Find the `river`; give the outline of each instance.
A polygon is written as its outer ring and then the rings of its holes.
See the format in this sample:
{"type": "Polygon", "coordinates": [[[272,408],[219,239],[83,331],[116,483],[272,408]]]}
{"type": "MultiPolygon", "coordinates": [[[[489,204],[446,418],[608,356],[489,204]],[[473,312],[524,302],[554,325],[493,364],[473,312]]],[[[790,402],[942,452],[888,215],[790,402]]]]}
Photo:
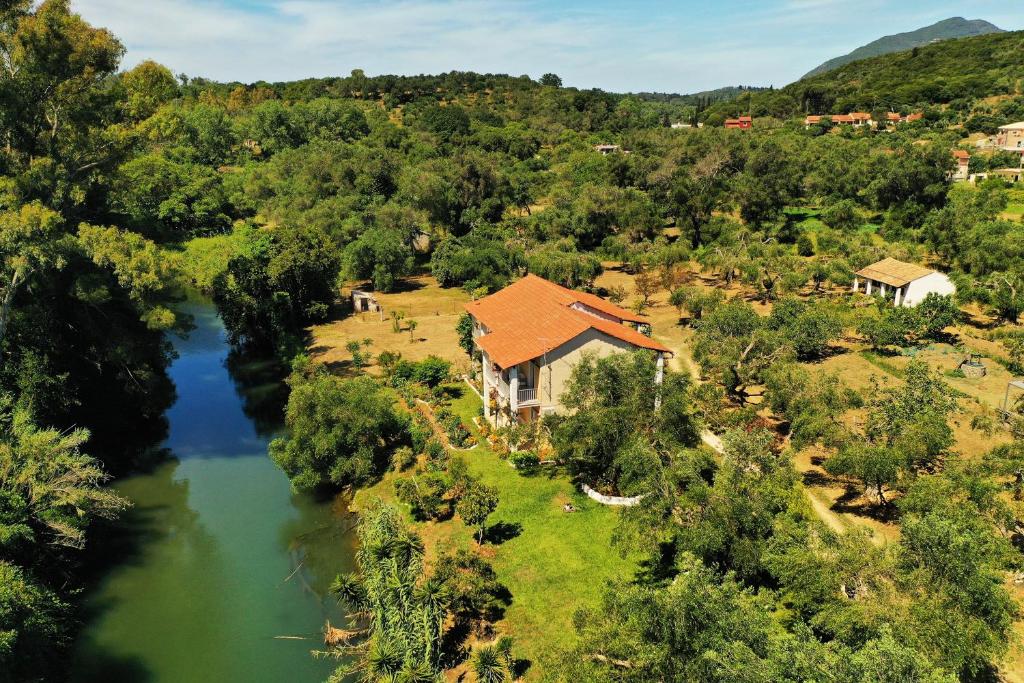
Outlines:
{"type": "Polygon", "coordinates": [[[261,398],[280,393],[275,373],[267,373],[267,364],[227,362],[229,349],[219,318],[208,301],[193,301],[183,308],[194,316],[196,328],[187,338],[173,340],[178,356],[168,370],[177,388],[178,400],[168,412],[169,431],[163,458],[143,472],[117,481],[113,488],[133,502],[132,509],[94,541],[93,553],[103,556],[95,585],[85,597],[86,623],[74,649],[72,681],[81,682],[161,683],[287,681],[323,681],[338,663],[311,657],[310,650],[320,648],[323,622],[343,623],[343,614],[326,590],[336,573],[352,569],[352,521],[340,504],[323,503],[290,492],[287,478],[267,456],[267,445],[278,425],[280,404],[261,409],[261,398]]]}

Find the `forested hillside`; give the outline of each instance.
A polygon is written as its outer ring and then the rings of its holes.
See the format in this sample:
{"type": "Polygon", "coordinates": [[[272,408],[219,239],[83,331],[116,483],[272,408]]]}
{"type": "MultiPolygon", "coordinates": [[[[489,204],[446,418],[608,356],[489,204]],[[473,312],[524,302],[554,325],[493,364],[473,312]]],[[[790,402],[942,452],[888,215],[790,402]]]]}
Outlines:
{"type": "Polygon", "coordinates": [[[967,20],[961,17],[953,17],[916,30],[882,37],[858,48],[845,55],[831,59],[808,72],[803,79],[833,70],[851,62],[887,54],[909,50],[936,42],[953,39],[1004,32],[1000,28],[984,20],[967,20]]]}
{"type": "MultiPolygon", "coordinates": [[[[753,94],[749,102],[746,96],[708,110],[708,117],[751,111],[756,116],[790,117],[805,114],[845,113],[851,111],[906,111],[922,108],[933,111],[932,115],[957,123],[975,113],[985,113],[992,107],[981,99],[1020,94],[1024,77],[1024,32],[1007,32],[940,42],[902,52],[856,61],[831,71],[802,79],[775,92],[753,94]]],[[[1001,112],[1006,104],[999,103],[994,107],[1001,112]]]]}

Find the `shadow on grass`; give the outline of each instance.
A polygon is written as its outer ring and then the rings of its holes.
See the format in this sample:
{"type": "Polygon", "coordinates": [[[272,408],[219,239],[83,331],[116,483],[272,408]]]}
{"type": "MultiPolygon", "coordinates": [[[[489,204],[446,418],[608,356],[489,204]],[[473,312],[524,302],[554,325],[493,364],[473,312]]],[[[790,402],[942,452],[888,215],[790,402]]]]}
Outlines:
{"type": "Polygon", "coordinates": [[[809,364],[820,364],[832,358],[844,355],[850,353],[850,349],[836,345],[827,345],[825,349],[821,353],[809,358],[802,359],[802,362],[809,364]]]}
{"type": "Polygon", "coordinates": [[[557,466],[543,465],[522,465],[515,468],[516,473],[520,476],[527,478],[533,478],[543,476],[549,480],[553,480],[561,474],[557,466]]]}
{"type": "Polygon", "coordinates": [[[808,487],[827,487],[833,485],[835,483],[831,477],[825,473],[812,471],[803,472],[802,478],[803,484],[808,487]]]}
{"type": "Polygon", "coordinates": [[[452,401],[459,399],[463,397],[467,388],[461,384],[444,384],[437,387],[436,392],[440,398],[446,399],[452,401]]]}
{"type": "Polygon", "coordinates": [[[408,293],[417,291],[422,289],[426,286],[424,283],[418,280],[400,278],[396,280],[394,287],[390,293],[408,293]]]}
{"type": "Polygon", "coordinates": [[[890,502],[883,505],[864,502],[860,492],[856,488],[848,486],[843,495],[839,497],[831,507],[834,512],[845,513],[867,518],[883,523],[889,524],[897,522],[899,518],[898,508],[890,502]]]}
{"type": "Polygon", "coordinates": [[[467,621],[460,620],[444,633],[441,645],[442,656],[441,665],[446,669],[452,669],[467,661],[470,651],[467,642],[471,633],[471,626],[467,621]]]}
{"type": "MultiPolygon", "coordinates": [[[[364,368],[357,368],[353,363],[351,359],[343,359],[324,363],[330,372],[335,375],[344,379],[348,379],[362,376],[365,372],[364,368]]],[[[317,353],[317,349],[313,349],[313,353],[317,353]]]]}
{"type": "Polygon", "coordinates": [[[521,524],[517,522],[502,522],[493,523],[485,532],[485,541],[494,545],[499,545],[505,542],[521,535],[523,528],[521,524]]]}
{"type": "Polygon", "coordinates": [[[512,670],[514,678],[517,680],[523,678],[532,665],[532,661],[525,658],[516,658],[512,664],[512,670]]]}

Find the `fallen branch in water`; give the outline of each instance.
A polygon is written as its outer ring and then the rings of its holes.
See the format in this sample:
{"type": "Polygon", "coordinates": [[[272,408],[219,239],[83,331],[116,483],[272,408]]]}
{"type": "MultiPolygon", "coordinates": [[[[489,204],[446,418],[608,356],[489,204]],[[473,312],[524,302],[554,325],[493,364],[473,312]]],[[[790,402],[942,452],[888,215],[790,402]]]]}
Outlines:
{"type": "Polygon", "coordinates": [[[333,627],[328,620],[325,624],[323,634],[325,646],[334,647],[341,645],[346,645],[355,637],[366,633],[367,629],[349,630],[333,627]]]}
{"type": "Polygon", "coordinates": [[[301,568],[305,560],[301,560],[292,572],[282,582],[282,584],[290,580],[301,568]]]}

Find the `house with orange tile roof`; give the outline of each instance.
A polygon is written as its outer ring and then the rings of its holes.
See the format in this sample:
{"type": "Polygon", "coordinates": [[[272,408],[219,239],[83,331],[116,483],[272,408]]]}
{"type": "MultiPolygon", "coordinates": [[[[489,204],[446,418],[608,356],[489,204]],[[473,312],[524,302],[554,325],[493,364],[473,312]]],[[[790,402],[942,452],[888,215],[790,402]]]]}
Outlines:
{"type": "Polygon", "coordinates": [[[531,422],[562,409],[562,393],[574,367],[586,353],[600,357],[645,348],[656,355],[658,371],[651,383],[660,384],[666,359],[673,351],[644,334],[651,329],[647,320],[595,295],[566,288],[529,273],[500,291],[464,305],[472,319],[475,344],[481,353],[485,417],[498,426],[531,422]]]}
{"type": "Polygon", "coordinates": [[[959,149],[953,149],[952,154],[957,165],[956,170],[952,172],[951,179],[955,182],[967,181],[970,177],[969,168],[971,156],[967,150],[959,149]]]}
{"type": "Polygon", "coordinates": [[[856,127],[860,127],[866,125],[874,125],[874,122],[870,113],[864,112],[851,112],[848,116],[850,120],[850,123],[856,127]]]}
{"type": "MultiPolygon", "coordinates": [[[[806,115],[805,120],[805,128],[820,124],[824,118],[828,118],[833,125],[850,125],[854,127],[868,126],[872,128],[878,127],[882,122],[875,121],[869,112],[852,112],[848,114],[818,115],[806,115]]],[[[923,118],[923,114],[919,112],[908,115],[889,112],[886,116],[886,124],[896,124],[916,121],[923,118]]]]}

